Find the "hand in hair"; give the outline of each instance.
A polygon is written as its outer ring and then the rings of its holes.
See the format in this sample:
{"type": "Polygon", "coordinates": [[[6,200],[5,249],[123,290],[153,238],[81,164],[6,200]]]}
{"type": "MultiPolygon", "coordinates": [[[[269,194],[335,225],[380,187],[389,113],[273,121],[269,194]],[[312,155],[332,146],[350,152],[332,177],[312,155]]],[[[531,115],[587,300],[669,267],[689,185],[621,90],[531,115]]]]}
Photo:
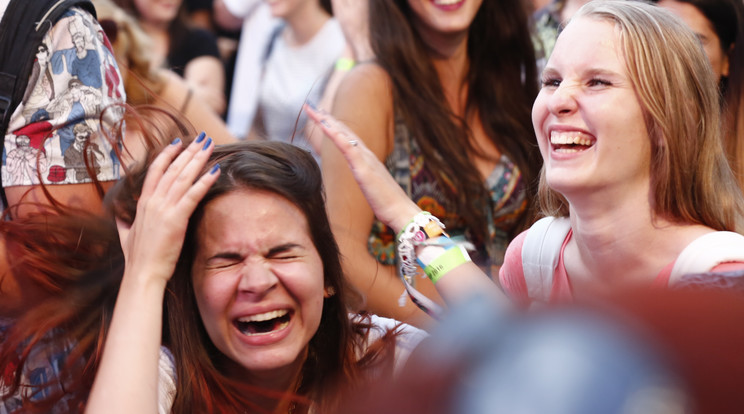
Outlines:
{"type": "Polygon", "coordinates": [[[355,179],[360,187],[376,216],[383,222],[397,232],[401,230],[421,209],[406,195],[374,153],[367,148],[362,141],[351,129],[328,114],[305,105],[305,110],[341,152],[348,163],[355,179]]]}
{"type": "Polygon", "coordinates": [[[218,176],[219,168],[197,179],[214,147],[210,138],[205,142],[203,133],[185,149],[181,151],[182,144],[179,138],[161,152],[149,167],[137,205],[136,219],[130,228],[118,220],[117,224],[126,261],[126,272],[135,277],[146,277],[162,278],[165,283],[173,272],[181,250],[189,218],[200,201],[218,176]]]}
{"type": "Polygon", "coordinates": [[[219,167],[215,166],[211,171],[198,178],[214,148],[211,138],[205,141],[203,133],[182,152],[180,139],[175,141],[161,152],[149,167],[137,205],[136,217],[130,228],[121,222],[117,223],[125,259],[125,268],[99,368],[87,404],[86,413],[158,413],[158,364],[161,340],[163,300],[167,281],[171,278],[180,254],[189,219],[195,208],[219,175],[219,167]]]}

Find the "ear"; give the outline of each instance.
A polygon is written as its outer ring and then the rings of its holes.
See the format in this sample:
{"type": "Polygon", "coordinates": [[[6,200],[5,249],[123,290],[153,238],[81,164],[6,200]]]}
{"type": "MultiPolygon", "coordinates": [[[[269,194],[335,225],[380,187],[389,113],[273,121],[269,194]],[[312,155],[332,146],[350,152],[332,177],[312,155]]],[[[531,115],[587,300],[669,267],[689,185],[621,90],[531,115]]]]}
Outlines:
{"type": "Polygon", "coordinates": [[[721,71],[721,76],[724,77],[729,77],[730,67],[730,61],[733,56],[734,49],[735,47],[735,43],[732,43],[729,48],[728,52],[723,54],[723,59],[721,71]]]}
{"type": "Polygon", "coordinates": [[[336,293],[334,288],[331,286],[329,286],[324,288],[324,298],[328,298],[332,297],[336,293]]]}

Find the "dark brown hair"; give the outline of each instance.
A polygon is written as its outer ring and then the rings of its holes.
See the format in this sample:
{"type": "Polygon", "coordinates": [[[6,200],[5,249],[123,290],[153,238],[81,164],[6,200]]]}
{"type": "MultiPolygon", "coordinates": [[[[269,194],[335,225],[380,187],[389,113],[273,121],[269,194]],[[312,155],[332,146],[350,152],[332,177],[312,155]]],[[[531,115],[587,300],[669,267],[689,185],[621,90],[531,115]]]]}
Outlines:
{"type": "Polygon", "coordinates": [[[486,134],[494,145],[517,165],[529,190],[527,194],[528,205],[532,207],[537,175],[541,163],[531,122],[531,106],[537,94],[537,79],[534,52],[529,33],[525,8],[522,2],[510,0],[484,0],[469,29],[467,49],[469,67],[465,80],[468,92],[464,117],[457,117],[449,107],[426,45],[412,24],[414,17],[407,0],[370,0],[371,44],[379,63],[391,77],[396,114],[401,116],[420,148],[437,181],[475,236],[483,240],[487,239],[487,225],[485,211],[488,196],[482,177],[473,164],[471,155],[479,153],[472,141],[472,134],[465,120],[474,114],[481,119],[486,134]]]}
{"type": "MultiPolygon", "coordinates": [[[[175,273],[169,282],[164,305],[164,343],[170,347],[175,357],[177,374],[177,390],[173,413],[258,411],[254,397],[288,398],[297,405],[295,413],[308,412],[311,403],[321,411],[335,404],[337,395],[333,392],[359,384],[368,372],[391,372],[396,332],[388,331],[359,358],[356,351],[364,349],[372,326],[367,317],[349,321],[346,299],[353,295],[343,277],[338,250],[326,215],[319,168],[309,153],[285,143],[261,142],[237,144],[216,148],[211,161],[221,165],[222,174],[192,216],[183,250],[175,273]],[[229,379],[220,371],[218,352],[205,332],[195,302],[190,269],[193,250],[197,248],[196,230],[206,205],[219,196],[242,188],[262,189],[282,196],[302,210],[306,217],[314,244],[323,262],[325,283],[336,293],[325,299],[320,327],[310,342],[298,389],[280,393],[245,386],[229,379]]],[[[15,258],[13,271],[31,277],[34,283],[44,287],[49,297],[31,308],[8,330],[0,333],[0,367],[15,366],[8,396],[18,391],[28,355],[40,347],[51,349],[71,348],[58,381],[65,384],[65,390],[58,389],[40,402],[24,401],[24,410],[46,412],[63,397],[73,394],[71,412],[81,411],[95,375],[123,273],[124,260],[113,219],[96,216],[86,212],[61,208],[54,214],[39,214],[26,219],[0,224],[0,228],[8,241],[8,257],[15,258]]],[[[107,204],[115,217],[131,223],[149,162],[160,151],[152,147],[147,161],[130,172],[108,195],[107,204]]],[[[167,122],[150,123],[140,118],[139,130],[151,132],[167,122]]]]}

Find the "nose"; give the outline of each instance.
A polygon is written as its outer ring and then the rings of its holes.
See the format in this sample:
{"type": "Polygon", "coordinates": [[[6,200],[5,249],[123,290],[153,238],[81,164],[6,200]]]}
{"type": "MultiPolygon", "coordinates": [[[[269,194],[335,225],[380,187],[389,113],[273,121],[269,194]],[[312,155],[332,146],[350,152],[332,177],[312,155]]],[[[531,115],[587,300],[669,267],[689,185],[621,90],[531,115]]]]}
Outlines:
{"type": "Polygon", "coordinates": [[[238,287],[239,294],[258,297],[262,297],[274,289],[278,285],[279,280],[275,273],[271,270],[271,265],[265,261],[258,259],[249,261],[243,266],[238,287]]]}
{"type": "Polygon", "coordinates": [[[550,112],[556,115],[566,115],[575,112],[578,106],[576,99],[577,86],[563,81],[552,93],[548,102],[548,108],[550,112]]]}

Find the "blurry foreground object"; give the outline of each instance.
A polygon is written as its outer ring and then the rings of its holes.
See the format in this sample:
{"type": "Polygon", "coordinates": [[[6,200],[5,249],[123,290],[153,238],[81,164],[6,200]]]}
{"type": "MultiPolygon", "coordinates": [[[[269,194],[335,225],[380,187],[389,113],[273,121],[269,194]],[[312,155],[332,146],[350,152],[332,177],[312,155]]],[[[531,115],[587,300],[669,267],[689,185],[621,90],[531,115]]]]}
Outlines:
{"type": "MultiPolygon", "coordinates": [[[[544,307],[529,313],[510,313],[484,298],[475,298],[456,309],[413,354],[403,374],[392,384],[376,384],[339,412],[350,413],[518,413],[523,414],[656,413],[744,413],[744,358],[741,351],[744,347],[744,300],[740,290],[707,289],[707,282],[668,291],[656,290],[630,291],[617,295],[602,304],[580,304],[544,307]]],[[[742,286],[744,276],[718,275],[717,280],[742,286]]]]}

